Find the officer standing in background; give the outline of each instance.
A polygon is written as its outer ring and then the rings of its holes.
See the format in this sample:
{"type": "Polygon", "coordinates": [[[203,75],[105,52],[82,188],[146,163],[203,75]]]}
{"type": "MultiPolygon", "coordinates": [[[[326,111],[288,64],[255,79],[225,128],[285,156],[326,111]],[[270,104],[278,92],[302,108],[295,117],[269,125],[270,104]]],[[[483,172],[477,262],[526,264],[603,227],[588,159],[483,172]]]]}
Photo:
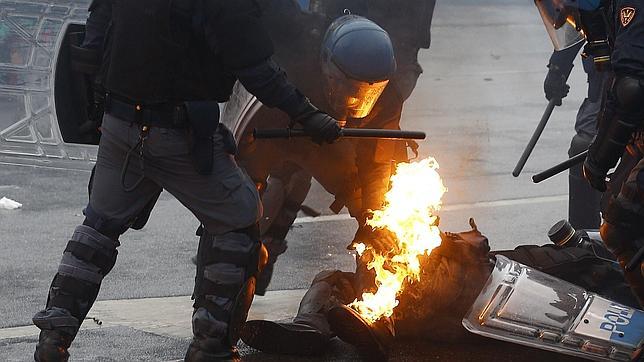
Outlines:
{"type": "MultiPolygon", "coordinates": [[[[596,121],[601,107],[601,97],[605,81],[610,72],[598,72],[593,65],[593,57],[584,55],[582,60],[583,68],[587,75],[588,88],[586,97],[578,110],[575,123],[575,134],[572,138],[568,154],[572,157],[588,149],[591,142],[597,131],[596,121]]],[[[581,164],[571,167],[569,174],[569,191],[568,220],[575,229],[598,229],[601,223],[600,208],[601,193],[593,189],[584,179],[581,164]]],[[[561,100],[567,96],[570,87],[565,83],[573,67],[573,63],[584,43],[582,40],[577,44],[563,50],[555,50],[550,58],[547,75],[544,82],[544,91],[547,100],[556,99],[558,107],[562,104],[561,100]]]]}
{"type": "Polygon", "coordinates": [[[73,233],[50,288],[46,309],[34,315],[33,322],[41,331],[34,357],[38,361],[66,361],[69,357],[68,349],[98,294],[101,282],[115,264],[120,236],[131,226],[143,209],[164,189],[171,193],[195,215],[202,225],[197,262],[192,323],[194,336],[185,358],[190,361],[235,360],[239,326],[245,321],[255,288],[255,278],[267,257],[258,239],[256,223],[261,211],[257,190],[233,160],[234,151],[226,130],[218,125],[218,103],[228,99],[235,81],[239,82],[267,106],[279,108],[310,132],[318,143],[332,142],[341,134],[337,121],[316,108],[286,79],[285,75],[271,59],[273,47],[259,20],[259,10],[252,0],[222,1],[95,0],[91,5],[84,46],[102,51],[94,60],[100,67],[99,78],[105,90],[105,112],[94,179],[84,221],[73,233]]]}
{"type": "Polygon", "coordinates": [[[601,209],[604,222],[600,228],[601,237],[606,246],[617,258],[624,271],[624,276],[641,306],[644,301],[644,161],[641,157],[644,146],[644,49],[640,46],[644,41],[644,19],[640,12],[644,10],[644,1],[640,0],[563,0],[536,0],[536,4],[553,43],[560,39],[563,43],[578,36],[581,31],[587,42],[584,52],[592,57],[596,69],[600,71],[611,71],[602,96],[603,100],[597,119],[597,134],[589,148],[588,155],[583,165],[583,175],[594,189],[604,193],[601,209]],[[607,173],[619,163],[613,174],[607,173]]]}

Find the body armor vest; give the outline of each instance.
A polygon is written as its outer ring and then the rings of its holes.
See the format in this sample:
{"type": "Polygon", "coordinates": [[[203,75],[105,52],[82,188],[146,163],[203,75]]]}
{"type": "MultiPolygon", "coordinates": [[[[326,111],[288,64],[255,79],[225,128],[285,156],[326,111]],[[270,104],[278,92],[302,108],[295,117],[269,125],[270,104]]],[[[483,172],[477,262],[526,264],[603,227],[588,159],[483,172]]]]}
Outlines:
{"type": "Polygon", "coordinates": [[[189,0],[175,1],[143,0],[112,0],[112,21],[108,33],[103,67],[105,89],[114,95],[124,97],[135,103],[147,104],[178,103],[188,100],[213,100],[221,102],[226,101],[230,95],[236,78],[225,70],[221,63],[220,57],[210,49],[204,35],[193,26],[194,2],[189,0]]]}

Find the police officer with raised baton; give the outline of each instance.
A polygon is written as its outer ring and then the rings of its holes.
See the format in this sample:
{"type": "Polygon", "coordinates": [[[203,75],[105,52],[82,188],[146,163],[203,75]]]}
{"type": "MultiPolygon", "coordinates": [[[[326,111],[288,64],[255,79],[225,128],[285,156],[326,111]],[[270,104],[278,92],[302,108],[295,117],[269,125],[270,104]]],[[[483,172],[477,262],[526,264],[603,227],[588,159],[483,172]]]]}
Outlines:
{"type": "MultiPolygon", "coordinates": [[[[596,121],[601,105],[601,97],[606,77],[611,73],[607,72],[598,72],[593,65],[593,58],[585,55],[582,60],[583,68],[587,75],[588,88],[586,97],[578,110],[574,126],[575,134],[572,139],[568,153],[570,158],[587,149],[596,133],[596,121]]],[[[581,165],[570,168],[569,177],[569,191],[568,220],[575,229],[598,229],[601,223],[600,210],[601,193],[589,186],[583,176],[581,165]]],[[[547,75],[544,81],[544,92],[547,100],[556,99],[556,105],[561,105],[561,100],[567,96],[570,86],[566,83],[569,74],[573,67],[573,63],[585,41],[581,41],[565,49],[555,50],[550,58],[547,75]]]]}
{"type": "Polygon", "coordinates": [[[609,199],[602,207],[603,223],[600,230],[604,243],[613,252],[624,269],[625,277],[641,305],[644,301],[644,183],[644,161],[641,156],[644,145],[642,133],[644,126],[644,50],[640,45],[644,40],[644,20],[640,13],[644,8],[644,0],[618,0],[552,1],[535,1],[550,32],[556,32],[566,28],[566,24],[575,24],[576,30],[582,30],[588,41],[586,52],[592,55],[596,66],[601,69],[611,68],[614,78],[607,89],[598,120],[598,132],[589,149],[588,155],[583,165],[584,176],[592,187],[602,192],[607,190],[608,172],[622,160],[615,175],[626,175],[624,180],[611,175],[611,193],[605,196],[609,199]],[[624,162],[626,158],[636,162],[624,162]]]}

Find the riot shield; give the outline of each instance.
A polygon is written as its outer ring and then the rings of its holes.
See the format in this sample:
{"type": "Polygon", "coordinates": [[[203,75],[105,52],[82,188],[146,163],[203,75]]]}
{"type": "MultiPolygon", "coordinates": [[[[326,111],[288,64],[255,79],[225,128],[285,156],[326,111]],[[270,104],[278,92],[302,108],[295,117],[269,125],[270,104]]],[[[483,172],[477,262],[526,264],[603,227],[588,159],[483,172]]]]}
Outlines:
{"type": "Polygon", "coordinates": [[[463,325],[471,332],[492,338],[598,361],[630,361],[637,350],[641,348],[644,342],[644,312],[611,301],[589,292],[579,287],[498,255],[494,269],[482,291],[463,321],[463,325]]]}

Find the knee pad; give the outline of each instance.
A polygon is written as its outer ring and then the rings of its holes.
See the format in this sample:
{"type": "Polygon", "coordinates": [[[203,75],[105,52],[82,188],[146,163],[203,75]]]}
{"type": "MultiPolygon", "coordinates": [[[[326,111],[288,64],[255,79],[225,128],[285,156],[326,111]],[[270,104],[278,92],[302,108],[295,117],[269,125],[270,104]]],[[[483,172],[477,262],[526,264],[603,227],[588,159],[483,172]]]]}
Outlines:
{"type": "Polygon", "coordinates": [[[568,152],[569,157],[572,157],[588,149],[592,141],[592,137],[582,134],[577,133],[572,138],[568,152]]]}
{"type": "Polygon", "coordinates": [[[115,264],[117,256],[116,248],[120,245],[118,241],[112,239],[87,226],[82,225],[77,227],[66,247],[56,275],[52,283],[48,305],[66,309],[81,320],[85,317],[98,292],[103,277],[109,273],[115,264]]]}
{"type": "MultiPolygon", "coordinates": [[[[577,133],[572,138],[568,152],[569,157],[573,157],[582,152],[588,150],[589,147],[592,141],[591,137],[586,135],[577,133]]],[[[569,175],[574,178],[580,180],[584,183],[587,183],[583,175],[582,168],[581,164],[573,166],[569,170],[569,175]]]]}
{"type": "Polygon", "coordinates": [[[634,210],[644,210],[632,201],[627,199],[621,193],[616,197],[611,197],[608,201],[602,213],[603,217],[609,225],[606,226],[608,234],[614,228],[621,233],[627,233],[629,238],[639,238],[644,237],[644,224],[642,224],[642,220],[644,220],[644,211],[639,212],[634,210]]]}
{"type": "Polygon", "coordinates": [[[52,307],[39,312],[32,318],[32,322],[41,330],[54,330],[61,331],[70,336],[74,336],[80,327],[81,321],[70,313],[72,312],[65,309],[56,307],[52,307]]]}
{"type": "Polygon", "coordinates": [[[642,116],[644,112],[644,108],[642,101],[644,98],[644,87],[639,79],[628,76],[621,76],[616,79],[613,88],[614,95],[619,105],[620,105],[619,110],[627,116],[642,116]]]}
{"type": "Polygon", "coordinates": [[[268,255],[258,239],[258,227],[254,225],[248,228],[233,231],[218,235],[214,235],[205,230],[201,236],[197,258],[197,275],[194,296],[195,301],[194,306],[196,311],[193,320],[193,327],[212,338],[224,340],[233,346],[239,338],[239,331],[247,316],[254,293],[257,274],[266,262],[268,255]]]}

